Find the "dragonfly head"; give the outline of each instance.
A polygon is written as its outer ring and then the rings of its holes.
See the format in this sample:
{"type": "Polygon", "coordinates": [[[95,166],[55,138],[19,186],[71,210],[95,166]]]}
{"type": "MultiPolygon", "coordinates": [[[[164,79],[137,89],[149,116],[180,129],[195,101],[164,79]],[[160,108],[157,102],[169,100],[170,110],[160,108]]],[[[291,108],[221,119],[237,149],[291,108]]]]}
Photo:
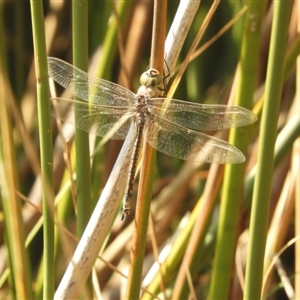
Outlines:
{"type": "Polygon", "coordinates": [[[158,70],[151,68],[144,72],[143,72],[140,78],[140,83],[145,86],[150,87],[157,87],[162,83],[163,79],[158,70]]]}

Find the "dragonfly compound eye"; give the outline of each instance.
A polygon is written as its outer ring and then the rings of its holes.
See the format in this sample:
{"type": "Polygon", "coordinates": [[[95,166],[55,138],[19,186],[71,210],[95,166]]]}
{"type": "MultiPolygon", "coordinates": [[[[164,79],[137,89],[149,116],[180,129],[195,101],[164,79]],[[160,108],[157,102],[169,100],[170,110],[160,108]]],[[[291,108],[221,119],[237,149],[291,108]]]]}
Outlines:
{"type": "Polygon", "coordinates": [[[163,79],[162,78],[160,74],[156,69],[151,68],[149,69],[141,75],[140,79],[140,83],[145,86],[157,87],[158,86],[161,84],[163,79]]]}

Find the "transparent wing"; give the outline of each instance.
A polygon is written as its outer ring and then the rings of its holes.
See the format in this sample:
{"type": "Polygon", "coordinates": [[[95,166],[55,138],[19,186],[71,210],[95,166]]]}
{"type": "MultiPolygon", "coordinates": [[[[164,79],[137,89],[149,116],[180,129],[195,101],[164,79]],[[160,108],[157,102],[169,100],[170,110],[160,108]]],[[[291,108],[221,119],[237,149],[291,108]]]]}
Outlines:
{"type": "Polygon", "coordinates": [[[146,139],[150,145],[159,151],[171,156],[186,160],[211,163],[227,164],[227,163],[231,164],[240,163],[246,160],[242,152],[230,144],[224,141],[214,137],[188,129],[167,120],[161,116],[157,115],[152,123],[148,123],[146,139]]]}
{"type": "Polygon", "coordinates": [[[123,87],[114,83],[98,78],[94,77],[64,61],[53,57],[48,57],[48,68],[49,76],[62,86],[73,93],[74,95],[83,100],[102,105],[119,106],[130,106],[134,102],[136,97],[134,93],[123,87]]]}
{"type": "Polygon", "coordinates": [[[101,136],[109,135],[109,138],[114,139],[125,139],[131,123],[131,117],[133,114],[129,107],[103,106],[96,104],[87,104],[89,103],[69,99],[59,98],[51,98],[51,104],[52,116],[56,118],[71,124],[87,132],[101,136]],[[76,108],[76,123],[74,114],[76,108]]]}
{"type": "Polygon", "coordinates": [[[197,130],[217,130],[244,126],[252,123],[257,120],[257,116],[249,110],[239,106],[215,105],[200,104],[171,99],[168,105],[163,105],[164,98],[153,98],[147,101],[150,113],[158,114],[171,121],[182,126],[197,130]]]}

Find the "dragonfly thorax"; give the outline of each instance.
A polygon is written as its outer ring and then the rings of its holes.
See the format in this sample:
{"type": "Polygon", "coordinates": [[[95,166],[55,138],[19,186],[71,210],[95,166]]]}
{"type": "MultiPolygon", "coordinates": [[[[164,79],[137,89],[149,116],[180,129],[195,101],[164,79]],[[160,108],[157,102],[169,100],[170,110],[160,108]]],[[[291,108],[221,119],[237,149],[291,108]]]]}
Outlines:
{"type": "Polygon", "coordinates": [[[149,114],[145,96],[139,95],[137,98],[134,109],[135,113],[135,123],[138,125],[143,125],[147,122],[146,121],[148,114],[149,114]]]}
{"type": "Polygon", "coordinates": [[[137,93],[138,97],[142,96],[146,98],[150,98],[155,97],[158,95],[158,91],[159,91],[157,87],[152,87],[143,85],[141,86],[140,86],[137,93]]]}

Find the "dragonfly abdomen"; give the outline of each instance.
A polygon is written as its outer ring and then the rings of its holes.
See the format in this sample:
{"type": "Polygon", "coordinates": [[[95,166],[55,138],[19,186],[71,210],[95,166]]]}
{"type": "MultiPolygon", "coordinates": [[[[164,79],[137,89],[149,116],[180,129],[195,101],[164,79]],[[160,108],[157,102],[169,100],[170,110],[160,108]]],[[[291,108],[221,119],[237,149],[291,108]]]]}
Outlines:
{"type": "Polygon", "coordinates": [[[141,147],[144,128],[146,123],[147,113],[148,113],[146,105],[143,96],[139,96],[135,107],[136,113],[135,118],[135,122],[137,133],[134,145],[129,168],[129,173],[126,186],[125,197],[122,210],[122,214],[121,221],[125,220],[130,213],[131,207],[131,203],[133,196],[133,189],[137,164],[141,147]]]}

